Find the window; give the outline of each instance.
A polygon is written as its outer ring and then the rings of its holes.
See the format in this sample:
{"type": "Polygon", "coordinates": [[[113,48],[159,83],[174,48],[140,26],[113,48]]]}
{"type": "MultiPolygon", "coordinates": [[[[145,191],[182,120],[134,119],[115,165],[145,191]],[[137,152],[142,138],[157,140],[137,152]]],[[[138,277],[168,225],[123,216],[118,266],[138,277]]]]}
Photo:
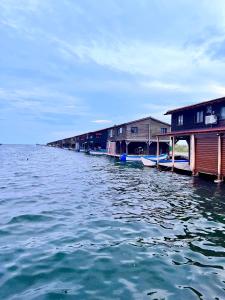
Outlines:
{"type": "Polygon", "coordinates": [[[220,119],[224,120],[225,118],[225,107],[224,105],[221,109],[220,119]]]}
{"type": "Polygon", "coordinates": [[[177,124],[180,126],[184,125],[183,124],[183,115],[179,115],[177,120],[177,124]]]}
{"type": "Polygon", "coordinates": [[[121,127],[117,129],[117,135],[118,135],[122,134],[123,130],[123,128],[121,127]]]}
{"type": "Polygon", "coordinates": [[[166,134],[167,132],[167,128],[161,128],[161,134],[166,134]]]}
{"type": "Polygon", "coordinates": [[[136,134],[138,133],[138,127],[131,127],[131,133],[136,134]]]}
{"type": "Polygon", "coordinates": [[[110,131],[109,136],[112,137],[113,137],[113,129],[110,129],[110,131]]]}
{"type": "Polygon", "coordinates": [[[212,114],[212,106],[210,105],[206,107],[206,113],[208,114],[212,114]]]}
{"type": "Polygon", "coordinates": [[[196,114],[196,123],[203,123],[204,117],[204,112],[202,111],[198,111],[196,114]]]}

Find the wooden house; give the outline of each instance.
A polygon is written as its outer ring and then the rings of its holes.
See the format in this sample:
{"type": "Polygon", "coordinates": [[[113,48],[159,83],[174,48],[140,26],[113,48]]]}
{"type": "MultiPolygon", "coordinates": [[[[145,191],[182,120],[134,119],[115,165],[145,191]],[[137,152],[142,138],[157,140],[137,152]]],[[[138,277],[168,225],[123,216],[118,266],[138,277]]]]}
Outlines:
{"type": "MultiPolygon", "coordinates": [[[[157,134],[170,132],[170,125],[164,122],[151,117],[148,117],[118,125],[116,125],[108,129],[108,153],[112,155],[118,155],[123,153],[130,154],[156,154],[157,144],[156,136],[157,134]]],[[[168,152],[169,146],[169,140],[166,136],[161,138],[159,150],[161,154],[162,153],[168,152]]]]}
{"type": "Polygon", "coordinates": [[[217,182],[222,181],[225,176],[225,97],[207,101],[192,105],[171,110],[166,113],[171,115],[171,123],[172,125],[170,134],[158,135],[158,141],[166,136],[171,138],[172,142],[172,155],[174,160],[174,147],[178,140],[186,140],[188,144],[189,148],[190,169],[194,175],[201,173],[213,175],[217,175],[217,182]]]}
{"type": "Polygon", "coordinates": [[[103,129],[96,131],[89,132],[84,134],[78,135],[74,137],[75,145],[74,149],[78,151],[95,150],[106,150],[107,141],[108,137],[108,128],[104,129],[103,129]]]}

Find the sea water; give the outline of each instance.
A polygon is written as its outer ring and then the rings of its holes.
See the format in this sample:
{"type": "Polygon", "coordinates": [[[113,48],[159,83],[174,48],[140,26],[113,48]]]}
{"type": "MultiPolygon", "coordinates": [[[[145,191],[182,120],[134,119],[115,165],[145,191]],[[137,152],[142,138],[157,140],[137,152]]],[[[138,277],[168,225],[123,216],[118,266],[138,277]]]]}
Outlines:
{"type": "Polygon", "coordinates": [[[225,299],[225,184],[219,185],[196,178],[145,168],[138,164],[125,164],[106,157],[97,157],[71,151],[39,146],[13,146],[1,145],[0,150],[0,299],[130,299],[158,299],[181,300],[208,299],[225,299]]]}

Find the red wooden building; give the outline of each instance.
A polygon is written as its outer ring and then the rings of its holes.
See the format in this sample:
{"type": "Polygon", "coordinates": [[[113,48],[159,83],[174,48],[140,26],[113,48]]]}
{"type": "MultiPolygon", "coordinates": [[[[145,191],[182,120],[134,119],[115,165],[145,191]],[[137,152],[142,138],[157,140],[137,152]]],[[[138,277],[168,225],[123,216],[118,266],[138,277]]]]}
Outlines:
{"type": "MultiPolygon", "coordinates": [[[[174,152],[175,144],[180,140],[186,140],[189,147],[189,151],[190,169],[195,176],[201,173],[217,176],[216,182],[220,182],[224,180],[225,176],[225,97],[203,102],[197,104],[179,108],[177,109],[171,110],[166,113],[171,115],[171,133],[165,135],[172,139],[172,158],[174,162],[174,152]]],[[[160,139],[163,135],[158,135],[158,139],[160,142],[160,139]]]]}

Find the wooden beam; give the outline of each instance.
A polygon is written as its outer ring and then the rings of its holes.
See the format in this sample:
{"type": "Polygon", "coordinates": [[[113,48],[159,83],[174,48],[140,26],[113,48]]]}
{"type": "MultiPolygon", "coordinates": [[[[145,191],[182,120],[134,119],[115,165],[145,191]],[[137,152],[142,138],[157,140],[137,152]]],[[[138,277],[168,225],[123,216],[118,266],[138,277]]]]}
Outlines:
{"type": "Polygon", "coordinates": [[[175,138],[173,135],[172,140],[172,171],[174,171],[174,167],[175,157],[175,138]]]}
{"type": "Polygon", "coordinates": [[[223,181],[222,174],[221,175],[222,171],[222,145],[221,134],[218,134],[218,163],[217,180],[216,178],[215,183],[219,183],[223,181]]]}
{"type": "Polygon", "coordinates": [[[157,168],[159,165],[158,166],[159,160],[159,138],[157,135],[157,154],[156,152],[157,158],[157,168]]]}
{"type": "Polygon", "coordinates": [[[196,160],[195,158],[196,156],[195,151],[196,151],[195,147],[196,149],[195,144],[195,135],[193,134],[191,135],[190,148],[190,166],[192,173],[193,176],[197,175],[196,174],[196,160]]]}

